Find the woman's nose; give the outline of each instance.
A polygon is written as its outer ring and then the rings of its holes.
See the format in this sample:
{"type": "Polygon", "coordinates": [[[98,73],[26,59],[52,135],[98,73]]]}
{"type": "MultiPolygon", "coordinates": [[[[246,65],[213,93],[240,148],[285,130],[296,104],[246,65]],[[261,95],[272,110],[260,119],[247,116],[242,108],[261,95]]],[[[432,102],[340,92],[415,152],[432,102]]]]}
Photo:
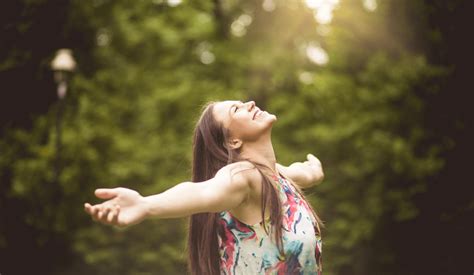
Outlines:
{"type": "Polygon", "coordinates": [[[252,110],[254,108],[255,104],[255,102],[253,101],[248,101],[246,104],[249,110],[252,110]]]}

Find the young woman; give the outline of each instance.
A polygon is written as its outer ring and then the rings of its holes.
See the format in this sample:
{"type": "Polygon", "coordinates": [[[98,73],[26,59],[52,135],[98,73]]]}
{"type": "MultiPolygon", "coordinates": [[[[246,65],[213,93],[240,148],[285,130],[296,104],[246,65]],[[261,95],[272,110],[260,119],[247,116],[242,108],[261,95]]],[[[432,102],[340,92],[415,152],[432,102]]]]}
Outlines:
{"type": "Polygon", "coordinates": [[[320,274],[322,269],[321,260],[321,241],[320,220],[306,200],[300,190],[321,182],[324,176],[320,161],[315,156],[308,154],[307,161],[294,163],[287,167],[277,163],[271,140],[271,128],[277,117],[258,108],[253,101],[244,103],[239,101],[225,101],[207,104],[198,122],[194,133],[192,181],[180,183],[162,193],[144,197],[137,192],[126,188],[97,189],[94,195],[107,201],[97,205],[85,204],[85,210],[97,221],[110,225],[125,226],[136,224],[149,217],[172,218],[191,216],[188,243],[190,273],[196,274],[320,274]]]}

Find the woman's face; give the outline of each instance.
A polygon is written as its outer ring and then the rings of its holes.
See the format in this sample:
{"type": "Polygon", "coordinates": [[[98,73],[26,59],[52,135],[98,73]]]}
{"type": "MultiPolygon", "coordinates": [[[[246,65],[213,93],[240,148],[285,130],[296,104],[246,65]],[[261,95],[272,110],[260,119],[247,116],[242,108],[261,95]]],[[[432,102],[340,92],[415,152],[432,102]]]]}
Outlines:
{"type": "Polygon", "coordinates": [[[213,113],[216,120],[222,123],[225,128],[229,130],[232,138],[241,139],[243,142],[256,140],[264,133],[270,129],[274,121],[276,121],[276,116],[260,109],[256,106],[254,101],[251,101],[244,103],[240,101],[224,101],[215,103],[213,113]]]}

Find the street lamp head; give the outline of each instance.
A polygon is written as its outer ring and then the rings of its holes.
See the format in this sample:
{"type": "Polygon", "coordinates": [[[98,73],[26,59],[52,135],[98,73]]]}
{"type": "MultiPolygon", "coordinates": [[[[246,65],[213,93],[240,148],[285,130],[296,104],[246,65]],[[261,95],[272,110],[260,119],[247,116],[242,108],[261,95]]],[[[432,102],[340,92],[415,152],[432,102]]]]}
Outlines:
{"type": "Polygon", "coordinates": [[[70,76],[69,75],[74,71],[76,67],[76,63],[72,55],[72,51],[69,49],[59,49],[51,63],[51,67],[54,72],[54,78],[58,86],[57,88],[57,92],[59,99],[63,99],[66,96],[68,80],[70,76]]]}
{"type": "Polygon", "coordinates": [[[72,55],[72,51],[69,49],[59,49],[51,63],[51,68],[55,71],[59,71],[72,72],[74,71],[76,67],[76,63],[72,55]]]}

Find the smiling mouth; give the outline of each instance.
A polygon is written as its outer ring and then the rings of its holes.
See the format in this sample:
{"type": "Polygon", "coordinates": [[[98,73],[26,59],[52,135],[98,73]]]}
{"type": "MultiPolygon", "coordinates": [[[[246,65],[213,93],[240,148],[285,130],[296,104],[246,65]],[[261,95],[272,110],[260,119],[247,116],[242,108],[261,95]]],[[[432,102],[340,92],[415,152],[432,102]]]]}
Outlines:
{"type": "Polygon", "coordinates": [[[261,112],[261,110],[257,109],[254,114],[253,116],[253,120],[255,120],[256,117],[259,112],[261,112]]]}

